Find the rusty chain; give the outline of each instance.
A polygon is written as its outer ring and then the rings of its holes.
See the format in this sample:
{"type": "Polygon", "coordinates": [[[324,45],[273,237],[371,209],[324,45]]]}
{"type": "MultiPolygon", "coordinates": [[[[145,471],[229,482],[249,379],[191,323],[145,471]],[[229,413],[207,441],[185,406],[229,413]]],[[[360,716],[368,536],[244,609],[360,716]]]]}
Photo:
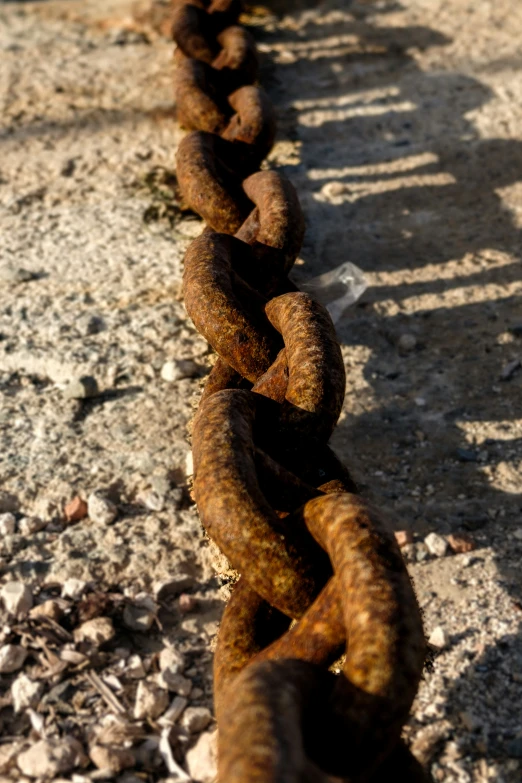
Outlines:
{"type": "Polygon", "coordinates": [[[220,783],[275,783],[335,781],[426,781],[426,775],[400,738],[425,665],[425,643],[419,607],[392,531],[379,512],[359,496],[352,478],[327,445],[342,409],[346,372],[330,314],[307,294],[298,291],[287,277],[303,241],[304,219],[292,183],[275,171],[257,170],[275,141],[275,113],[266,95],[256,83],[258,64],[254,39],[239,23],[241,0],[174,0],[173,35],[176,45],[175,96],[179,121],[189,130],[177,151],[177,176],[184,199],[207,223],[205,230],[190,246],[185,257],[184,293],[187,312],[219,357],[207,381],[193,429],[194,492],[203,526],[241,576],[224,613],[215,656],[215,701],[219,732],[218,766],[220,783]]]}

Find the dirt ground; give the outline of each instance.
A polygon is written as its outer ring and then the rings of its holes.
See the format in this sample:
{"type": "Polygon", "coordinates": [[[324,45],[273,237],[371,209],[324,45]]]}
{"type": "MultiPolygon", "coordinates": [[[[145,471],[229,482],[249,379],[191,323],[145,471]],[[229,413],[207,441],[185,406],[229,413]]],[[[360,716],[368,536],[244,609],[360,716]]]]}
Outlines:
{"type": "MultiPolygon", "coordinates": [[[[296,185],[307,222],[305,244],[293,277],[299,283],[351,260],[365,272],[369,288],[337,325],[347,372],[347,400],[331,444],[354,473],[364,493],[387,511],[397,530],[411,530],[414,543],[404,550],[423,610],[427,636],[440,627],[446,637],[423,681],[405,736],[438,782],[520,781],[522,774],[522,599],[520,562],[522,555],[522,292],[522,5],[505,0],[369,0],[365,2],[272,0],[248,16],[262,55],[261,79],[277,109],[280,135],[268,161],[296,185]],[[474,551],[433,556],[423,540],[431,533],[468,535],[474,551]]],[[[190,493],[190,449],[186,429],[209,364],[209,349],[186,317],[180,294],[183,252],[202,224],[177,212],[172,182],[175,148],[183,134],[173,118],[172,46],[128,0],[50,0],[46,2],[4,2],[0,7],[0,513],[14,515],[4,525],[0,547],[0,584],[19,579],[29,587],[34,604],[61,600],[62,624],[72,635],[85,617],[86,596],[111,595],[97,615],[110,616],[117,634],[90,663],[129,712],[141,677],[128,677],[128,656],[139,656],[147,683],[162,674],[158,654],[164,647],[184,654],[183,683],[167,690],[193,708],[212,709],[211,649],[223,604],[190,493]],[[70,498],[97,493],[116,504],[116,521],[86,518],[69,525],[62,510],[70,498]],[[141,606],[145,595],[153,597],[155,622],[148,634],[137,631],[121,611],[141,606]],[[82,400],[73,389],[83,376],[95,377],[99,390],[82,400]],[[181,379],[170,380],[164,364],[187,359],[181,379]],[[83,580],[83,599],[63,587],[70,579],[83,580]]],[[[30,651],[23,669],[0,675],[0,778],[35,779],[16,762],[32,741],[76,737],[92,758],[56,771],[55,780],[103,780],[103,767],[92,760],[97,728],[111,711],[78,662],[54,671],[45,647],[61,658],[67,643],[31,620],[19,631],[4,611],[0,645],[21,644],[30,651]],[[12,687],[21,670],[46,687],[30,708],[15,712],[12,687]],[[59,709],[48,693],[66,682],[69,693],[59,709]],[[34,709],[46,724],[35,728],[34,709]]],[[[161,754],[159,718],[148,715],[141,735],[126,741],[132,756],[112,774],[122,783],[181,779],[161,754]]],[[[190,727],[187,720],[170,740],[175,758],[196,781],[206,777],[187,762],[187,751],[213,730],[212,722],[190,727]]]]}

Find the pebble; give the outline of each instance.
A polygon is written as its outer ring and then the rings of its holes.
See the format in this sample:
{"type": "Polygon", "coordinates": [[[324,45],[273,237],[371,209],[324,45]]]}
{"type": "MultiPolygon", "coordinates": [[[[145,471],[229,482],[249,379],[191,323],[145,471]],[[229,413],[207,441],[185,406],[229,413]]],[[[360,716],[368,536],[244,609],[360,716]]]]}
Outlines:
{"type": "Polygon", "coordinates": [[[28,586],[21,582],[15,581],[5,583],[0,591],[0,595],[5,609],[9,614],[17,617],[26,614],[32,608],[33,602],[33,598],[32,593],[28,586]]]}
{"type": "Polygon", "coordinates": [[[424,540],[424,542],[430,553],[431,554],[437,557],[442,557],[446,554],[448,547],[448,543],[446,539],[438,534],[432,531],[424,540]]]}
{"type": "Polygon", "coordinates": [[[51,599],[48,599],[47,601],[35,606],[30,610],[29,615],[31,618],[46,617],[58,622],[63,617],[63,608],[59,601],[51,599]]]}
{"type": "Polygon", "coordinates": [[[115,634],[114,626],[112,620],[108,617],[97,617],[85,622],[73,631],[74,639],[77,643],[84,642],[88,642],[94,645],[99,646],[111,640],[115,634]]]}
{"type": "Polygon", "coordinates": [[[61,594],[63,598],[69,598],[76,602],[81,597],[87,587],[87,583],[86,581],[71,577],[66,580],[63,585],[61,594]]]}
{"type": "Polygon", "coordinates": [[[135,763],[135,755],[131,748],[98,745],[96,744],[89,748],[89,755],[91,760],[98,769],[102,770],[106,770],[111,773],[118,773],[125,769],[132,767],[135,763]]]}
{"type": "Polygon", "coordinates": [[[399,337],[398,344],[399,351],[403,353],[408,353],[414,350],[417,345],[417,341],[414,335],[408,333],[404,333],[399,337]]]}
{"type": "Polygon", "coordinates": [[[44,684],[41,682],[35,682],[30,677],[25,674],[20,674],[11,686],[11,693],[13,700],[13,704],[15,712],[19,712],[30,707],[36,707],[44,690],[44,684]]]}
{"type": "Polygon", "coordinates": [[[0,674],[12,673],[20,669],[25,661],[28,653],[26,649],[18,645],[8,644],[0,648],[0,674]]]}
{"type": "Polygon", "coordinates": [[[184,697],[188,697],[192,689],[192,681],[189,679],[184,677],[180,674],[173,674],[167,669],[166,669],[160,673],[158,681],[162,686],[172,692],[184,697]]]}
{"type": "Polygon", "coordinates": [[[186,759],[187,768],[191,778],[201,783],[211,783],[216,779],[217,773],[217,731],[202,733],[194,746],[187,752],[186,759]]]}
{"type": "Polygon", "coordinates": [[[100,492],[97,491],[90,494],[87,504],[89,518],[94,522],[102,524],[110,524],[115,521],[118,514],[117,506],[108,499],[103,496],[100,492]]]}
{"type": "Polygon", "coordinates": [[[425,543],[420,542],[415,545],[415,560],[418,562],[422,562],[428,558],[430,553],[425,543]]]}
{"type": "Polygon", "coordinates": [[[137,721],[146,718],[158,718],[167,708],[169,704],[169,699],[168,692],[153,682],[145,680],[140,680],[137,690],[134,711],[134,716],[137,721]]]}
{"type": "Polygon", "coordinates": [[[405,530],[401,530],[399,531],[395,531],[395,538],[398,544],[401,549],[408,544],[413,544],[413,536],[411,531],[405,530]]]}
{"type": "Polygon", "coordinates": [[[81,745],[75,738],[67,736],[62,738],[51,738],[38,741],[29,749],[18,756],[17,761],[18,766],[22,773],[33,778],[52,778],[59,774],[66,774],[78,766],[85,766],[88,761],[81,745]]]}
{"type": "Polygon", "coordinates": [[[200,732],[207,728],[212,719],[211,711],[205,707],[188,707],[184,712],[180,722],[181,726],[191,734],[200,732]]]}
{"type": "Polygon", "coordinates": [[[16,529],[16,521],[15,516],[11,513],[7,512],[7,513],[0,514],[0,536],[4,536],[14,534],[16,529]]]}
{"type": "Polygon", "coordinates": [[[431,645],[439,649],[443,649],[447,647],[449,642],[448,636],[446,632],[441,626],[436,626],[433,630],[429,637],[428,642],[431,645]]]}
{"type": "Polygon", "coordinates": [[[64,516],[66,521],[70,523],[80,521],[88,516],[88,506],[86,502],[78,496],[77,496],[64,506],[64,516]]]}
{"type": "Polygon", "coordinates": [[[138,655],[131,655],[126,662],[125,667],[125,674],[129,677],[133,679],[141,679],[146,676],[146,672],[141,657],[138,655]]]}
{"type": "Polygon", "coordinates": [[[188,700],[181,696],[176,696],[172,701],[169,707],[159,720],[160,725],[165,726],[170,726],[175,724],[183,713],[188,704],[188,700]]]}
{"type": "Polygon", "coordinates": [[[188,613],[194,610],[197,606],[197,600],[194,596],[184,593],[179,596],[178,603],[179,611],[183,614],[188,613]]]}
{"type": "Polygon", "coordinates": [[[517,528],[512,534],[514,538],[518,540],[522,540],[522,528],[517,528]]]}
{"type": "Polygon", "coordinates": [[[24,517],[20,519],[18,525],[20,534],[24,536],[28,536],[41,531],[46,527],[47,523],[39,517],[33,516],[31,517],[24,517]]]}
{"type": "Polygon", "coordinates": [[[126,627],[132,630],[143,632],[148,631],[151,627],[156,616],[156,611],[150,609],[149,607],[129,604],[127,604],[124,609],[123,614],[123,621],[126,627]]]}
{"type": "Polygon", "coordinates": [[[98,383],[93,376],[82,376],[78,378],[71,380],[67,387],[64,389],[63,394],[66,399],[86,399],[96,397],[99,393],[98,383]]]}
{"type": "Polygon", "coordinates": [[[165,496],[154,491],[150,491],[140,496],[138,500],[147,508],[152,511],[162,511],[165,506],[165,496]]]}
{"type": "Polygon", "coordinates": [[[174,382],[186,378],[190,378],[199,376],[200,370],[197,364],[193,360],[187,359],[181,360],[171,360],[164,363],[161,370],[161,378],[168,382],[174,382]]]}
{"type": "Polygon", "coordinates": [[[467,553],[473,551],[476,547],[475,543],[472,537],[466,534],[457,533],[459,534],[449,534],[447,537],[447,541],[451,549],[458,554],[467,553]]]}

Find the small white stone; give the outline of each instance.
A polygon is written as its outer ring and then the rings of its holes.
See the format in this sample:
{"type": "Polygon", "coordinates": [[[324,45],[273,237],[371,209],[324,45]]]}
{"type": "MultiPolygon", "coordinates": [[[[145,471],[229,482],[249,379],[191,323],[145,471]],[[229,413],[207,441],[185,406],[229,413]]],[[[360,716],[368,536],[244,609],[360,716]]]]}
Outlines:
{"type": "Polygon", "coordinates": [[[448,646],[449,640],[448,636],[446,632],[441,626],[436,626],[433,630],[427,642],[434,647],[442,649],[448,646]]]}
{"type": "Polygon", "coordinates": [[[186,729],[190,733],[198,733],[204,730],[208,726],[212,719],[211,713],[209,709],[204,707],[188,707],[184,712],[180,722],[182,727],[186,729]]]}
{"type": "Polygon", "coordinates": [[[188,704],[188,700],[185,698],[177,695],[172,701],[168,709],[161,717],[158,722],[163,726],[172,726],[177,722],[188,704]]]}
{"type": "Polygon", "coordinates": [[[61,594],[63,598],[69,598],[75,601],[79,599],[82,595],[87,587],[87,583],[86,581],[74,578],[68,578],[63,585],[61,594]]]}
{"type": "Polygon", "coordinates": [[[169,702],[168,692],[157,685],[157,684],[146,680],[142,680],[138,683],[134,711],[134,716],[137,721],[146,718],[158,718],[167,709],[169,702]]]}
{"type": "Polygon", "coordinates": [[[93,521],[102,524],[111,524],[116,518],[118,514],[118,510],[115,504],[103,496],[98,492],[93,492],[88,498],[88,516],[93,521]]]}
{"type": "Polygon", "coordinates": [[[33,604],[33,597],[30,588],[22,582],[15,581],[5,583],[0,592],[0,596],[2,600],[5,610],[11,615],[17,616],[24,615],[30,610],[33,604]]]}
{"type": "Polygon", "coordinates": [[[85,641],[89,642],[97,646],[104,644],[114,637],[115,631],[112,620],[107,617],[97,617],[85,622],[74,630],[74,640],[78,643],[85,641]]]}
{"type": "Polygon", "coordinates": [[[129,677],[133,679],[141,679],[146,676],[146,672],[143,663],[142,659],[137,655],[131,655],[125,663],[124,669],[124,673],[129,677]]]}
{"type": "Polygon", "coordinates": [[[211,783],[216,779],[217,773],[217,731],[202,733],[193,748],[189,750],[186,756],[186,763],[191,778],[201,783],[211,783]]]}
{"type": "Polygon", "coordinates": [[[182,674],[185,667],[185,660],[183,655],[177,650],[171,647],[166,647],[162,649],[159,658],[159,667],[161,672],[168,671],[171,675],[182,674]]]}
{"type": "Polygon", "coordinates": [[[40,682],[36,682],[26,675],[21,673],[13,683],[11,687],[11,693],[15,712],[19,712],[30,707],[36,707],[40,699],[44,689],[44,684],[40,682]]]}
{"type": "Polygon", "coordinates": [[[147,508],[152,511],[162,511],[165,506],[165,497],[158,493],[154,491],[150,491],[140,496],[139,501],[147,508]]]}
{"type": "Polygon", "coordinates": [[[164,363],[161,370],[161,378],[167,382],[173,382],[185,378],[195,377],[199,375],[199,369],[197,364],[193,360],[187,359],[181,360],[171,360],[164,363]]]}
{"type": "Polygon", "coordinates": [[[434,532],[432,532],[423,540],[428,549],[431,554],[438,557],[442,557],[446,554],[448,547],[448,543],[446,539],[434,532]]]}
{"type": "Polygon", "coordinates": [[[32,747],[18,756],[17,761],[18,766],[22,773],[33,778],[52,778],[60,774],[66,774],[76,767],[85,765],[87,761],[81,745],[74,737],[66,737],[41,740],[32,745],[32,747]]]}
{"type": "Polygon", "coordinates": [[[0,514],[0,535],[1,537],[15,533],[16,527],[16,521],[15,516],[11,513],[7,512],[7,513],[0,514]]]}
{"type": "Polygon", "coordinates": [[[193,475],[194,471],[193,460],[193,456],[191,451],[190,451],[186,453],[185,464],[185,473],[186,477],[189,477],[193,475]]]}
{"type": "Polygon", "coordinates": [[[39,517],[33,516],[30,516],[20,519],[18,525],[20,534],[24,536],[28,536],[38,532],[44,529],[48,523],[39,517]]]}
{"type": "Polygon", "coordinates": [[[8,644],[0,648],[0,674],[11,673],[19,670],[22,666],[27,656],[27,650],[19,645],[8,644]]]}

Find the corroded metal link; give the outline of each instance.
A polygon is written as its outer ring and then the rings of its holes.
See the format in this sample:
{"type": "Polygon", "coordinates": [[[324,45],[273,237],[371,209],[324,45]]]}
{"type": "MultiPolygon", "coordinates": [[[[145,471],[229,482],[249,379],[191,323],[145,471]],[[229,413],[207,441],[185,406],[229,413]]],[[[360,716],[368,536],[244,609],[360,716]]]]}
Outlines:
{"type": "MultiPolygon", "coordinates": [[[[393,535],[378,513],[358,497],[345,493],[319,497],[306,503],[300,512],[312,534],[330,555],[335,573],[314,603],[296,625],[263,650],[259,650],[260,626],[266,629],[266,606],[243,583],[237,586],[242,610],[237,611],[237,598],[233,595],[232,612],[225,611],[215,662],[216,707],[229,711],[232,694],[240,688],[238,675],[249,663],[248,672],[263,660],[297,659],[328,666],[343,640],[348,639],[344,667],[321,710],[321,721],[315,725],[315,741],[308,746],[321,766],[337,776],[350,778],[373,775],[380,764],[395,748],[415,694],[424,663],[425,645],[421,619],[409,578],[393,535]]],[[[243,747],[245,764],[251,748],[243,747]]],[[[231,752],[223,746],[222,756],[231,752]]],[[[274,780],[269,773],[264,780],[274,780]]]]}
{"type": "Polygon", "coordinates": [[[370,761],[377,763],[389,753],[396,744],[417,690],[424,664],[426,649],[420,612],[404,562],[392,531],[380,514],[359,497],[345,493],[330,495],[309,501],[301,510],[302,517],[313,536],[327,551],[333,565],[348,642],[342,676],[337,682],[331,699],[332,721],[325,734],[332,743],[331,751],[323,761],[337,767],[336,773],[355,775],[372,768],[370,761]],[[339,742],[349,735],[351,747],[357,748],[362,756],[356,765],[344,749],[340,753],[339,742]],[[333,748],[337,748],[337,759],[333,758],[333,748]]]}
{"type": "Polygon", "coordinates": [[[269,603],[293,618],[300,617],[324,584],[329,572],[327,561],[309,535],[304,525],[293,522],[289,517],[282,519],[277,516],[264,497],[257,482],[253,452],[252,430],[257,407],[262,404],[263,398],[250,392],[240,390],[219,392],[208,398],[199,410],[194,424],[193,443],[194,465],[194,492],[203,524],[233,565],[269,603]],[[242,523],[248,518],[248,526],[242,523]]]}
{"type": "Polygon", "coordinates": [[[172,34],[176,43],[186,56],[211,64],[218,55],[220,47],[216,39],[217,30],[210,15],[199,5],[184,3],[175,8],[172,25],[172,34]]]}
{"type": "Polygon", "coordinates": [[[212,62],[212,67],[220,72],[220,80],[223,90],[228,94],[243,85],[253,84],[257,80],[258,68],[258,62],[254,38],[241,26],[231,26],[224,29],[217,37],[217,41],[221,48],[220,52],[212,62]]]}
{"type": "Polygon", "coordinates": [[[275,113],[271,104],[263,90],[257,86],[245,85],[236,90],[228,96],[228,101],[235,113],[221,134],[224,139],[240,143],[243,156],[251,159],[250,165],[257,168],[270,151],[274,143],[276,128],[275,113]]]}
{"type": "Polygon", "coordinates": [[[234,165],[238,163],[234,158],[235,145],[213,134],[195,131],[186,136],[180,144],[176,156],[178,181],[184,197],[191,208],[205,219],[212,229],[233,235],[240,227],[252,208],[240,185],[241,178],[234,170],[234,165]]]}
{"type": "MultiPolygon", "coordinates": [[[[326,310],[305,293],[294,293],[276,297],[266,305],[265,311],[272,324],[283,336],[287,366],[287,385],[280,421],[292,433],[326,441],[332,433],[341,411],[345,393],[345,373],[343,360],[332,322],[326,310]]],[[[269,397],[271,384],[264,384],[262,378],[252,389],[269,397]]],[[[280,360],[280,374],[285,374],[285,368],[280,360]]]]}
{"type": "Polygon", "coordinates": [[[187,129],[219,133],[226,128],[229,120],[229,105],[220,95],[213,82],[213,69],[205,63],[185,55],[179,48],[174,55],[176,66],[174,77],[174,90],[178,116],[187,129]]]}
{"type": "MultiPolygon", "coordinates": [[[[305,231],[304,219],[294,187],[287,179],[272,171],[262,171],[252,175],[243,181],[243,190],[255,207],[236,234],[236,236],[251,245],[262,269],[273,270],[276,276],[273,283],[277,284],[291,269],[301,248],[305,231]]],[[[272,284],[265,293],[272,293],[276,286],[272,284]]]]}
{"type": "Polygon", "coordinates": [[[249,246],[239,240],[225,234],[205,233],[193,242],[186,254],[184,276],[184,292],[186,309],[198,329],[222,358],[240,375],[252,382],[261,376],[269,367],[281,346],[277,333],[271,326],[264,313],[265,300],[253,291],[233,270],[233,255],[247,256],[251,252],[249,246]]]}

